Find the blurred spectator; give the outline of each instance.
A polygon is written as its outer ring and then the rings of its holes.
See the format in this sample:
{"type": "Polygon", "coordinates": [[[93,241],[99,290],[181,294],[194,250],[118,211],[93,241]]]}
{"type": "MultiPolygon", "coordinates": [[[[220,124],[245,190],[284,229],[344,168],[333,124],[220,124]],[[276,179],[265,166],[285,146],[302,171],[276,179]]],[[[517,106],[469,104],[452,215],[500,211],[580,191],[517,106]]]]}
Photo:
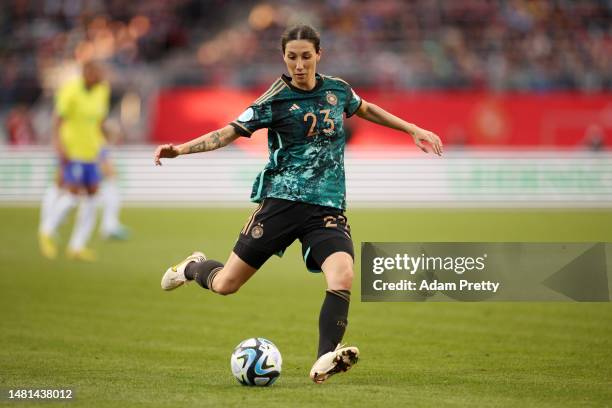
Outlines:
{"type": "Polygon", "coordinates": [[[9,112],[6,118],[6,129],[7,131],[9,144],[14,145],[28,145],[36,142],[36,135],[31,120],[28,108],[23,105],[18,105],[9,112]]]}

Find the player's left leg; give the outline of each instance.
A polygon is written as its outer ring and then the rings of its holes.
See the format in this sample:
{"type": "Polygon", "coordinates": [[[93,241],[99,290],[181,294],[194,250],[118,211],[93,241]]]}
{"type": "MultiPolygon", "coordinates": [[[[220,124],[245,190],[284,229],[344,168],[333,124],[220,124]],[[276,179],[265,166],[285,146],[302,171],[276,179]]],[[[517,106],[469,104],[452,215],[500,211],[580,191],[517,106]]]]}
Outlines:
{"type": "Polygon", "coordinates": [[[348,314],[353,277],[353,260],[351,255],[345,252],[336,252],[326,258],[321,267],[326,279],[327,286],[326,295],[321,310],[319,323],[320,339],[319,337],[318,357],[326,353],[335,349],[337,345],[341,342],[348,322],[348,314]]]}
{"type": "Polygon", "coordinates": [[[356,347],[350,346],[346,347],[340,344],[344,335],[348,322],[348,315],[353,277],[353,260],[352,255],[346,252],[335,252],[326,258],[321,267],[326,279],[327,287],[325,298],[319,315],[319,337],[318,358],[311,370],[310,375],[311,379],[317,383],[322,383],[332,375],[349,370],[358,361],[359,351],[356,347]]]}
{"type": "Polygon", "coordinates": [[[121,208],[121,198],[117,182],[116,173],[115,169],[111,160],[107,149],[104,149],[100,156],[100,167],[103,177],[100,188],[100,203],[102,207],[102,218],[100,226],[100,233],[104,238],[111,239],[124,240],[128,238],[129,233],[127,228],[119,222],[119,215],[121,208]]]}
{"type": "Polygon", "coordinates": [[[95,225],[97,204],[96,199],[96,195],[101,176],[97,163],[83,163],[83,170],[82,187],[86,192],[85,198],[83,197],[68,246],[66,253],[69,258],[84,261],[95,261],[96,257],[95,252],[86,247],[92,232],[95,225]]]}
{"type": "Polygon", "coordinates": [[[326,279],[327,289],[319,317],[319,342],[317,359],[310,372],[311,379],[317,383],[322,383],[331,376],[349,369],[357,362],[359,351],[356,347],[345,347],[340,344],[344,335],[348,322],[348,315],[353,277],[353,265],[354,249],[347,220],[342,211],[321,207],[314,213],[304,235],[300,238],[302,242],[302,249],[307,268],[312,272],[322,271],[326,279]]]}

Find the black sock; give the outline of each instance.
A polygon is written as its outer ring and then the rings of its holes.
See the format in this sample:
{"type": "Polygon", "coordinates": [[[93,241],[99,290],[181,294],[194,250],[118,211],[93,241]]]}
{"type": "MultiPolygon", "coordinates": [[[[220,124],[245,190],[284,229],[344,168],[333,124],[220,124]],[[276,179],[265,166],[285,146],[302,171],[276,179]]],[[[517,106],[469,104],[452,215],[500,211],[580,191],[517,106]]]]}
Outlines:
{"type": "Polygon", "coordinates": [[[213,279],[217,273],[223,266],[223,264],[214,260],[206,260],[201,262],[192,262],[187,265],[185,269],[185,275],[188,280],[194,280],[203,288],[212,290],[211,288],[213,279]]]}
{"type": "Polygon", "coordinates": [[[318,358],[326,353],[334,350],[341,341],[345,332],[348,323],[347,319],[350,300],[350,290],[327,290],[326,295],[321,310],[319,320],[319,337],[318,358]]]}

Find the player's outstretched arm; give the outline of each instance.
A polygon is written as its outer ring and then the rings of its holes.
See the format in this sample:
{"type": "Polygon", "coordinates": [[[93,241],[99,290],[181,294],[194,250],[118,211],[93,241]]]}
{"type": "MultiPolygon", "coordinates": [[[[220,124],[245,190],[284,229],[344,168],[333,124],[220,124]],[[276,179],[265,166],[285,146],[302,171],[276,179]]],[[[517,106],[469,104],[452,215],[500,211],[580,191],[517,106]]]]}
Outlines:
{"type": "Polygon", "coordinates": [[[443,151],[443,145],[439,137],[434,133],[421,128],[414,124],[406,122],[402,119],[397,117],[374,104],[362,100],[361,106],[356,113],[359,117],[380,125],[405,132],[412,136],[415,144],[422,150],[427,153],[428,151],[424,143],[429,144],[433,152],[438,155],[441,155],[443,151]]]}
{"type": "Polygon", "coordinates": [[[161,165],[161,158],[173,158],[180,155],[203,152],[215,150],[228,145],[237,139],[239,135],[231,125],[214,131],[177,146],[170,144],[159,145],[156,149],[154,157],[154,161],[156,165],[161,165]]]}

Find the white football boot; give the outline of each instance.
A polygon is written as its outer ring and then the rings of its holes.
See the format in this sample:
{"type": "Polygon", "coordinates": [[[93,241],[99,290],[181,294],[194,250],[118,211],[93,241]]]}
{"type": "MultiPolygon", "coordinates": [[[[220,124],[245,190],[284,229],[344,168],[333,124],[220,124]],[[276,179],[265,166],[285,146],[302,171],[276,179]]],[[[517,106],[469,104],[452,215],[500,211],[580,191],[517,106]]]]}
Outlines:
{"type": "Polygon", "coordinates": [[[206,260],[206,256],[201,252],[193,252],[189,257],[177,264],[167,269],[161,280],[161,288],[164,290],[169,291],[177,288],[188,282],[185,276],[185,269],[187,265],[191,262],[202,262],[206,260]]]}
{"type": "Polygon", "coordinates": [[[335,374],[348,371],[353,365],[357,363],[359,356],[359,349],[356,347],[344,347],[344,345],[338,345],[335,350],[322,355],[314,364],[310,372],[310,377],[315,383],[320,384],[327,380],[331,376],[335,374]]]}

